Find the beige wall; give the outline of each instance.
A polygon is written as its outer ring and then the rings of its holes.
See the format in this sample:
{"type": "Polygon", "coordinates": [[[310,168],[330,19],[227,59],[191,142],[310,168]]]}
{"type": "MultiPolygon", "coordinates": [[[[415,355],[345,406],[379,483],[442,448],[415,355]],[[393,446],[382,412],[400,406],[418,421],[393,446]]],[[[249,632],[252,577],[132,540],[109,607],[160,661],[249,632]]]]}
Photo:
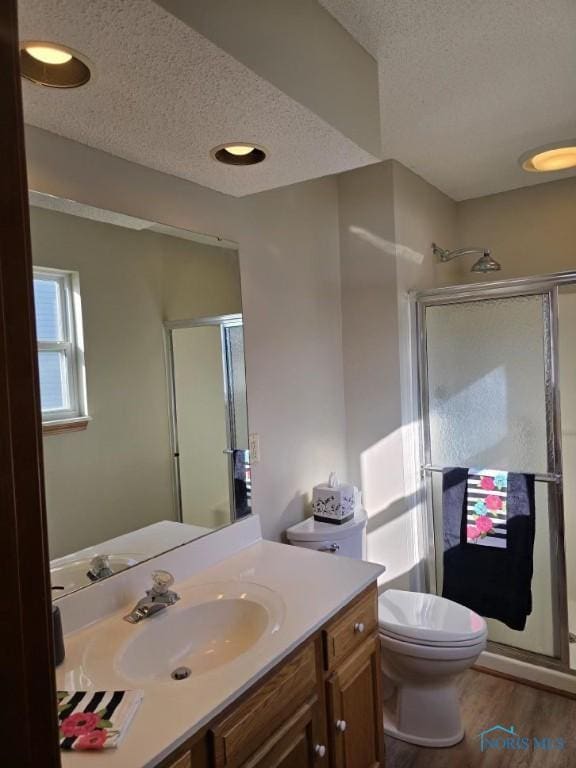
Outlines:
{"type": "Polygon", "coordinates": [[[239,259],[237,251],[183,240],[174,237],[158,236],[158,251],[165,259],[166,267],[162,273],[163,284],[162,299],[164,320],[194,319],[242,312],[242,306],[239,259]]]}
{"type": "MultiPolygon", "coordinates": [[[[389,566],[385,579],[401,586],[410,586],[419,555],[418,540],[413,535],[413,500],[409,491],[417,480],[403,478],[404,458],[414,449],[408,420],[401,408],[413,383],[406,371],[406,289],[470,280],[469,264],[436,265],[430,251],[432,240],[447,248],[486,242],[510,271],[513,257],[509,247],[503,248],[496,221],[532,230],[518,258],[524,258],[529,243],[534,271],[551,271],[569,263],[574,219],[570,202],[526,205],[522,217],[515,211],[520,202],[556,197],[549,184],[457,204],[396,162],[388,162],[329,178],[241,198],[231,198],[50,135],[34,128],[27,133],[31,188],[197,231],[209,232],[239,242],[244,308],[248,401],[251,430],[261,434],[262,462],[254,467],[254,510],[261,514],[265,537],[278,539],[285,528],[308,513],[307,500],[311,487],[334,469],[363,486],[370,516],[369,555],[389,566]],[[556,233],[555,259],[540,263],[552,227],[556,233]],[[498,198],[513,196],[514,204],[505,204],[510,214],[500,215],[498,198]],[[539,220],[541,231],[534,237],[534,220],[539,220]]],[[[567,181],[564,193],[573,201],[573,180],[567,181]]],[[[505,242],[517,242],[511,234],[505,242]]]]}
{"type": "Polygon", "coordinates": [[[500,279],[548,273],[576,268],[576,177],[556,181],[465,201],[458,204],[458,239],[460,245],[487,245],[492,251],[494,258],[502,264],[502,270],[485,278],[468,272],[475,258],[469,257],[462,262],[458,281],[472,282],[477,280],[500,279]]]}
{"type": "Polygon", "coordinates": [[[92,420],[85,431],[46,435],[44,442],[45,472],[51,558],[57,557],[163,519],[174,519],[163,330],[165,296],[169,307],[182,312],[182,318],[241,311],[237,253],[145,231],[138,231],[39,208],[31,208],[33,259],[35,265],[75,270],[80,274],[89,411],[92,420]],[[181,285],[194,285],[186,305],[180,292],[172,293],[174,263],[181,285]]]}
{"type": "Polygon", "coordinates": [[[345,474],[345,451],[337,191],[337,179],[327,178],[244,198],[228,197],[177,178],[165,175],[30,127],[26,135],[30,188],[153,221],[217,235],[239,243],[243,302],[249,422],[251,430],[260,434],[262,461],[254,467],[254,510],[261,514],[264,536],[278,539],[286,527],[301,519],[308,512],[307,501],[312,486],[327,477],[331,469],[345,474]]]}
{"type": "Polygon", "coordinates": [[[414,494],[419,482],[417,477],[405,477],[404,455],[410,455],[415,449],[407,395],[410,389],[409,306],[406,295],[408,288],[434,287],[438,276],[429,245],[435,240],[450,248],[455,241],[455,203],[402,165],[392,161],[340,175],[339,180],[345,409],[349,477],[362,488],[368,517],[368,558],[385,563],[388,569],[382,580],[385,584],[406,588],[417,585],[419,552],[417,517],[414,494]]]}

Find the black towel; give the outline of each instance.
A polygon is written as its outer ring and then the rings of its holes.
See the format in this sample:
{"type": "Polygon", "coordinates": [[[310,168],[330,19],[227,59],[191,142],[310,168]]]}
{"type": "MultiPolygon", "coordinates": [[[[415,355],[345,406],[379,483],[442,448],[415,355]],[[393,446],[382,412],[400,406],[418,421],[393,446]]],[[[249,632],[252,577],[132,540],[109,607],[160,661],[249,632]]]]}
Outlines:
{"type": "Polygon", "coordinates": [[[234,516],[237,520],[251,513],[250,500],[249,463],[249,452],[241,449],[235,449],[233,452],[233,466],[235,507],[234,516]]]}
{"type": "Polygon", "coordinates": [[[468,470],[464,468],[450,468],[443,471],[443,520],[444,566],[443,597],[464,605],[485,617],[498,619],[512,629],[523,631],[532,609],[531,582],[533,570],[533,551],[535,532],[535,498],[534,475],[508,473],[507,520],[507,549],[494,548],[467,543],[466,529],[467,521],[466,497],[468,470]]]}

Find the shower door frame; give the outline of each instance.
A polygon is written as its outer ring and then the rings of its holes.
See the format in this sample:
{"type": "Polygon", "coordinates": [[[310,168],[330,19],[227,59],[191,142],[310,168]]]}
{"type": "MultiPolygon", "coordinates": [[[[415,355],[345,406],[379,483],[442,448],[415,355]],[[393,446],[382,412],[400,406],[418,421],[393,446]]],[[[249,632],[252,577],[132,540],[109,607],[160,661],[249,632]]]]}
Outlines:
{"type": "Polygon", "coordinates": [[[496,654],[576,675],[576,670],[570,670],[570,662],[564,519],[558,341],[558,289],[560,285],[576,284],[576,272],[570,271],[534,277],[453,286],[409,293],[412,306],[411,328],[412,338],[412,366],[416,373],[416,401],[413,405],[419,428],[419,451],[417,471],[421,481],[420,495],[424,516],[421,544],[426,564],[425,573],[425,586],[427,591],[437,592],[436,575],[436,548],[432,500],[432,474],[423,467],[431,465],[431,453],[429,421],[428,356],[427,352],[426,311],[427,307],[493,299],[538,295],[543,297],[544,323],[544,362],[547,438],[547,473],[557,476],[557,480],[548,483],[548,504],[550,531],[550,547],[553,611],[553,639],[554,657],[490,641],[486,650],[496,654]]]}
{"type": "MultiPolygon", "coordinates": [[[[236,521],[236,506],[232,457],[233,453],[229,447],[235,443],[235,423],[232,400],[229,384],[229,354],[226,329],[232,327],[243,327],[243,314],[238,312],[230,314],[164,322],[165,364],[168,387],[168,394],[170,418],[170,437],[172,461],[172,477],[174,508],[177,521],[183,522],[179,442],[176,397],[175,364],[172,332],[175,330],[209,326],[219,326],[223,375],[223,385],[227,446],[223,451],[227,456],[230,509],[230,524],[236,521]]],[[[246,401],[246,411],[248,406],[246,401]]]]}

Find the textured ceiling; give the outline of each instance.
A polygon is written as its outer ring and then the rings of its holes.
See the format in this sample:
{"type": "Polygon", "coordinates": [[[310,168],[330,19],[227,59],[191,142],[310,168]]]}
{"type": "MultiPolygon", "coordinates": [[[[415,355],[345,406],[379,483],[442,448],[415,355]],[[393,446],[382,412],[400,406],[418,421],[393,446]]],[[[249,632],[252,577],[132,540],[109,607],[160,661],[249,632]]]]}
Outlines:
{"type": "Polygon", "coordinates": [[[394,157],[457,200],[575,175],[573,170],[552,174],[531,174],[521,171],[516,161],[523,152],[548,142],[576,138],[576,0],[320,0],[321,4],[378,60],[379,69],[383,157],[394,157]]]}
{"type": "Polygon", "coordinates": [[[358,167],[377,160],[311,112],[149,0],[19,0],[20,39],[45,39],[63,43],[85,54],[94,65],[94,77],[88,85],[74,90],[47,89],[24,81],[25,118],[28,123],[126,159],[232,195],[244,195],[358,167]],[[263,145],[271,153],[263,164],[251,167],[226,167],[210,159],[209,150],[222,142],[241,139],[263,145]]]}

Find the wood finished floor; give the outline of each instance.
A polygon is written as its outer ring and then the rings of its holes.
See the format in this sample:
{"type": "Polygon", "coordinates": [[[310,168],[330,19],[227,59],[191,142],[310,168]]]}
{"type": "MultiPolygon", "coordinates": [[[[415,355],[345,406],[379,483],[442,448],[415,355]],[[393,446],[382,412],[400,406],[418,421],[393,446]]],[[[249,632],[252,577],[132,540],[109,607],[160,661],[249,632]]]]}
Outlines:
{"type": "Polygon", "coordinates": [[[461,677],[460,686],[463,719],[466,735],[464,741],[452,748],[438,750],[414,746],[386,737],[386,768],[576,768],[576,701],[557,695],[476,671],[469,671],[461,677]],[[563,751],[532,750],[526,751],[492,750],[481,752],[478,733],[498,723],[508,726],[513,723],[519,736],[532,738],[539,737],[563,738],[567,744],[563,751]]]}

